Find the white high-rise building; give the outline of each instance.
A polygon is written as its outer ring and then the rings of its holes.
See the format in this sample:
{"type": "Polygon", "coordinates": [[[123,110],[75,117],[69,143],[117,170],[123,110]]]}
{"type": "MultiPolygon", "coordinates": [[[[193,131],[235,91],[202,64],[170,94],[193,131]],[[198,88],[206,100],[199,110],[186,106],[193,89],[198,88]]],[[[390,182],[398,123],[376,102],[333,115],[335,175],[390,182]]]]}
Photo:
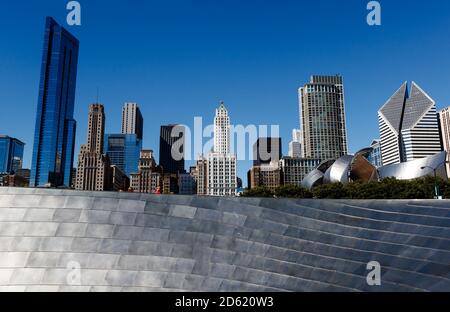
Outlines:
{"type": "Polygon", "coordinates": [[[143,118],[137,103],[125,103],[122,110],[122,131],[121,129],[122,134],[136,134],[138,139],[142,139],[143,135],[143,118]]]}
{"type": "Polygon", "coordinates": [[[288,152],[289,157],[296,158],[301,158],[303,157],[302,146],[302,134],[301,130],[295,129],[293,129],[292,136],[292,140],[289,144],[289,154],[288,152]]]}
{"type": "Polygon", "coordinates": [[[219,107],[216,111],[216,114],[214,120],[214,152],[221,154],[228,154],[230,151],[230,120],[227,109],[225,107],[223,102],[221,102],[219,107]]]}
{"type": "Polygon", "coordinates": [[[235,196],[237,188],[236,169],[236,159],[235,155],[229,154],[213,153],[209,153],[206,158],[207,162],[207,170],[208,174],[207,187],[207,195],[212,196],[235,196]]]}
{"type": "Polygon", "coordinates": [[[438,118],[435,101],[419,87],[416,83],[412,82],[411,91],[409,94],[407,82],[405,82],[383,106],[378,112],[379,118],[379,125],[381,137],[381,147],[382,161],[384,166],[392,164],[401,163],[423,158],[434,155],[442,151],[440,138],[438,118]]]}
{"type": "Polygon", "coordinates": [[[221,102],[219,107],[216,111],[216,115],[214,119],[214,147],[213,152],[207,154],[205,158],[201,158],[197,165],[198,181],[205,181],[206,181],[206,187],[202,186],[202,182],[198,183],[199,195],[206,191],[206,195],[213,196],[235,196],[237,188],[236,165],[236,156],[230,153],[230,129],[231,127],[230,118],[223,102],[221,102]]]}

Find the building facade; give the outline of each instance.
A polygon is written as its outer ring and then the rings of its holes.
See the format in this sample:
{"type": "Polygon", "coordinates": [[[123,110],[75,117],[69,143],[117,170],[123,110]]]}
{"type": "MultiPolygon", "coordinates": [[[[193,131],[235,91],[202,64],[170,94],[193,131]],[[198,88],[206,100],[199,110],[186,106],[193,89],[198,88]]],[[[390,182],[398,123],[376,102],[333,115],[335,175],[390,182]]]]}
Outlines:
{"type": "Polygon", "coordinates": [[[100,104],[92,104],[90,107],[88,122],[88,132],[87,143],[81,146],[78,160],[77,175],[75,187],[77,190],[96,191],[101,191],[110,190],[112,187],[111,167],[109,157],[103,154],[105,120],[104,107],[100,104]]]}
{"type": "Polygon", "coordinates": [[[216,114],[214,120],[214,151],[206,155],[206,171],[207,179],[206,194],[210,196],[235,196],[237,191],[236,156],[230,153],[230,131],[231,127],[230,118],[227,110],[223,102],[221,102],[219,108],[216,109],[216,114]]]}
{"type": "Polygon", "coordinates": [[[277,138],[266,137],[262,138],[258,138],[256,142],[253,146],[253,166],[260,166],[265,164],[269,164],[273,162],[278,163],[282,156],[282,138],[277,138]]]}
{"type": "Polygon", "coordinates": [[[371,145],[370,148],[372,149],[367,158],[369,162],[371,162],[374,166],[378,168],[382,166],[383,165],[381,148],[381,144],[379,140],[374,140],[371,145]]]}
{"type": "Polygon", "coordinates": [[[24,148],[25,144],[19,140],[5,135],[0,135],[0,173],[14,173],[21,169],[22,169],[24,148]]]}
{"type": "Polygon", "coordinates": [[[312,76],[309,82],[299,89],[300,117],[303,139],[304,157],[324,160],[335,159],[347,154],[347,136],[345,112],[344,99],[344,85],[342,76],[312,76]]]}
{"type": "Polygon", "coordinates": [[[295,129],[293,129],[292,136],[292,140],[289,144],[289,151],[288,156],[290,157],[297,158],[301,158],[303,157],[302,148],[302,143],[301,143],[303,139],[301,130],[295,129]]]}
{"type": "Polygon", "coordinates": [[[265,187],[271,190],[271,191],[275,191],[278,187],[282,185],[282,174],[280,168],[277,166],[265,165],[260,166],[253,166],[250,170],[248,174],[249,187],[250,189],[258,187],[265,187]]]}
{"type": "Polygon", "coordinates": [[[207,195],[208,191],[207,192],[208,180],[208,165],[207,160],[204,156],[200,156],[196,163],[196,168],[192,173],[197,183],[197,195],[207,195]]]}
{"type": "MultiPolygon", "coordinates": [[[[450,111],[450,107],[448,107],[439,112],[439,116],[440,126],[440,130],[443,148],[447,153],[448,157],[448,161],[450,161],[450,111]]],[[[447,165],[447,172],[450,179],[450,165],[448,162],[447,165]]]]}
{"type": "Polygon", "coordinates": [[[162,176],[162,193],[165,194],[170,195],[179,194],[179,174],[168,173],[164,173],[162,176]]]}
{"type": "Polygon", "coordinates": [[[142,140],[138,138],[136,134],[106,134],[104,141],[104,152],[110,159],[112,165],[116,165],[118,167],[129,177],[133,173],[138,172],[138,166],[140,155],[142,148],[142,140]]]}
{"type": "Polygon", "coordinates": [[[321,159],[305,159],[299,158],[283,157],[280,162],[280,166],[282,173],[282,184],[287,185],[292,185],[301,186],[303,179],[321,163],[321,159]]]}
{"type": "Polygon", "coordinates": [[[130,180],[128,176],[117,166],[115,165],[111,165],[111,169],[112,189],[114,191],[128,191],[130,184],[130,180]]]}
{"type": "Polygon", "coordinates": [[[176,174],[185,172],[184,147],[185,141],[184,134],[185,130],[184,126],[178,125],[162,125],[160,131],[160,147],[159,164],[165,174],[176,174]]]}
{"type": "Polygon", "coordinates": [[[158,169],[157,169],[155,160],[153,156],[153,150],[142,150],[140,154],[139,164],[137,173],[132,173],[131,176],[130,186],[132,191],[140,193],[161,193],[162,182],[162,176],[158,169]]]}
{"type": "Polygon", "coordinates": [[[51,18],[49,16],[46,21],[43,53],[40,80],[35,129],[31,171],[30,186],[34,187],[45,186],[70,186],[74,156],[76,123],[73,118],[77,72],[79,41],[51,18]]]}
{"type": "Polygon", "coordinates": [[[179,194],[182,195],[193,195],[197,193],[197,184],[195,179],[193,175],[189,173],[183,173],[178,175],[178,182],[179,194]]]}
{"type": "Polygon", "coordinates": [[[230,154],[212,153],[207,154],[207,172],[208,176],[207,189],[207,195],[212,196],[235,196],[237,188],[236,169],[236,159],[235,155],[230,154]]]}
{"type": "Polygon", "coordinates": [[[29,183],[29,179],[17,174],[5,173],[0,173],[0,186],[7,187],[28,187],[29,183]]]}
{"type": "Polygon", "coordinates": [[[383,165],[397,164],[423,158],[437,154],[442,150],[439,129],[439,124],[435,101],[420,88],[417,84],[413,82],[411,88],[411,93],[408,92],[408,85],[406,81],[383,106],[378,112],[380,133],[381,137],[381,149],[383,165]]]}
{"type": "Polygon", "coordinates": [[[139,106],[135,103],[125,103],[122,110],[122,127],[121,134],[135,134],[139,140],[143,140],[143,118],[139,106]]]}
{"type": "Polygon", "coordinates": [[[221,102],[219,107],[220,108],[216,109],[216,114],[214,120],[214,152],[220,154],[226,154],[230,153],[230,135],[231,127],[230,118],[227,110],[223,102],[221,102]]]}
{"type": "Polygon", "coordinates": [[[30,178],[30,169],[17,169],[19,170],[15,171],[15,175],[22,177],[24,179],[26,187],[27,186],[29,186],[30,178]]]}

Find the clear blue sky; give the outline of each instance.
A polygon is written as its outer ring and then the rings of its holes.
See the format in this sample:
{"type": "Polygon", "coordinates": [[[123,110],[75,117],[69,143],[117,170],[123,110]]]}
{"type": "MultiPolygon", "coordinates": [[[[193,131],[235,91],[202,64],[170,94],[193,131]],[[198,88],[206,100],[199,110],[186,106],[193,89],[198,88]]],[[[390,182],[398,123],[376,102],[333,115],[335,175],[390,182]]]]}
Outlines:
{"type": "MultiPolygon", "coordinates": [[[[145,121],[144,146],[159,151],[159,125],[170,123],[192,124],[194,116],[201,116],[210,123],[219,100],[225,100],[234,124],[280,124],[285,154],[292,130],[298,127],[297,88],[307,82],[311,74],[341,74],[345,77],[347,121],[350,151],[355,151],[370,144],[371,140],[378,137],[377,110],[405,80],[414,80],[436,100],[439,109],[450,105],[450,2],[446,0],[382,1],[382,27],[369,27],[366,23],[366,0],[316,0],[312,1],[236,0],[219,1],[209,0],[150,1],[138,0],[80,0],[82,7],[82,27],[65,27],[81,40],[75,114],[78,123],[76,155],[80,144],[85,143],[88,105],[96,100],[96,89],[100,87],[100,101],[106,106],[107,132],[119,132],[121,107],[126,100],[139,102],[145,121]]],[[[66,21],[66,0],[0,0],[0,132],[26,141],[25,166],[30,167],[45,17],[52,16],[61,24],[66,21]]],[[[241,162],[238,175],[245,181],[250,162],[241,162]]]]}

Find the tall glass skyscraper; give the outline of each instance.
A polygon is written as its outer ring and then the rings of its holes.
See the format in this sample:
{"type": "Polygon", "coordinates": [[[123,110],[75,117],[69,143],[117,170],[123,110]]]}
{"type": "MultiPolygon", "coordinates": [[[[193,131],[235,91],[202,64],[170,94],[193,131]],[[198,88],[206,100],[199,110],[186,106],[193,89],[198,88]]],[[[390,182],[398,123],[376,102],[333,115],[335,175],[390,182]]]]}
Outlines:
{"type": "Polygon", "coordinates": [[[76,122],[73,118],[78,59],[79,41],[51,18],[47,17],[46,21],[43,52],[39,90],[31,171],[30,186],[34,187],[43,186],[70,186],[72,172],[75,140],[76,122]]]}
{"type": "Polygon", "coordinates": [[[16,172],[21,169],[22,169],[24,148],[25,144],[17,139],[9,137],[10,136],[0,135],[0,173],[9,173],[16,172]]]}
{"type": "Polygon", "coordinates": [[[304,157],[323,160],[336,159],[348,153],[346,123],[344,101],[344,85],[342,76],[312,76],[309,82],[299,89],[300,115],[300,119],[302,128],[304,157]]]}
{"type": "Polygon", "coordinates": [[[106,134],[104,142],[104,153],[108,155],[111,161],[111,165],[115,165],[123,171],[126,175],[130,177],[131,173],[138,173],[138,165],[140,157],[140,153],[142,149],[142,140],[138,138],[136,134],[106,134]]]}
{"type": "Polygon", "coordinates": [[[159,164],[163,169],[164,173],[173,174],[184,173],[185,171],[184,146],[185,142],[184,136],[185,130],[184,126],[178,125],[162,125],[160,133],[160,145],[159,164]],[[173,150],[181,153],[175,158],[179,158],[174,160],[173,150]]]}

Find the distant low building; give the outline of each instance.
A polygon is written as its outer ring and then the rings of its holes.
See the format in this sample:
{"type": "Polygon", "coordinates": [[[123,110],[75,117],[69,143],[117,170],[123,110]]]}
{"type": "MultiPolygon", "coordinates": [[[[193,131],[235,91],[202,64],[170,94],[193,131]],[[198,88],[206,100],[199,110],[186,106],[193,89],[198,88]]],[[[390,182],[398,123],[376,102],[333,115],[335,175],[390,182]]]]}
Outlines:
{"type": "Polygon", "coordinates": [[[15,173],[15,175],[22,177],[25,181],[25,186],[28,187],[30,182],[31,170],[29,169],[18,169],[15,173]]]}
{"type": "Polygon", "coordinates": [[[28,187],[29,185],[29,177],[27,178],[20,176],[16,174],[2,173],[0,173],[0,186],[9,187],[28,187]]]}
{"type": "Polygon", "coordinates": [[[162,191],[163,189],[163,194],[170,194],[168,195],[178,194],[179,192],[178,178],[178,174],[170,173],[164,173],[163,176],[163,186],[162,191]]]}
{"type": "Polygon", "coordinates": [[[112,188],[113,191],[127,191],[129,187],[130,183],[130,179],[128,177],[118,166],[112,164],[111,168],[112,188]]]}
{"type": "Polygon", "coordinates": [[[260,166],[253,166],[248,173],[249,189],[252,189],[258,187],[265,187],[273,191],[277,188],[282,184],[282,176],[280,168],[276,165],[262,165],[260,166]]]}
{"type": "Polygon", "coordinates": [[[162,179],[162,175],[157,167],[154,159],[152,150],[142,150],[140,156],[138,168],[138,173],[131,173],[131,178],[130,187],[131,191],[141,193],[155,193],[160,192],[163,183],[162,179]]]}
{"type": "Polygon", "coordinates": [[[182,195],[193,195],[197,193],[197,184],[195,179],[193,175],[186,173],[182,174],[179,174],[178,179],[179,194],[182,195]]]}

